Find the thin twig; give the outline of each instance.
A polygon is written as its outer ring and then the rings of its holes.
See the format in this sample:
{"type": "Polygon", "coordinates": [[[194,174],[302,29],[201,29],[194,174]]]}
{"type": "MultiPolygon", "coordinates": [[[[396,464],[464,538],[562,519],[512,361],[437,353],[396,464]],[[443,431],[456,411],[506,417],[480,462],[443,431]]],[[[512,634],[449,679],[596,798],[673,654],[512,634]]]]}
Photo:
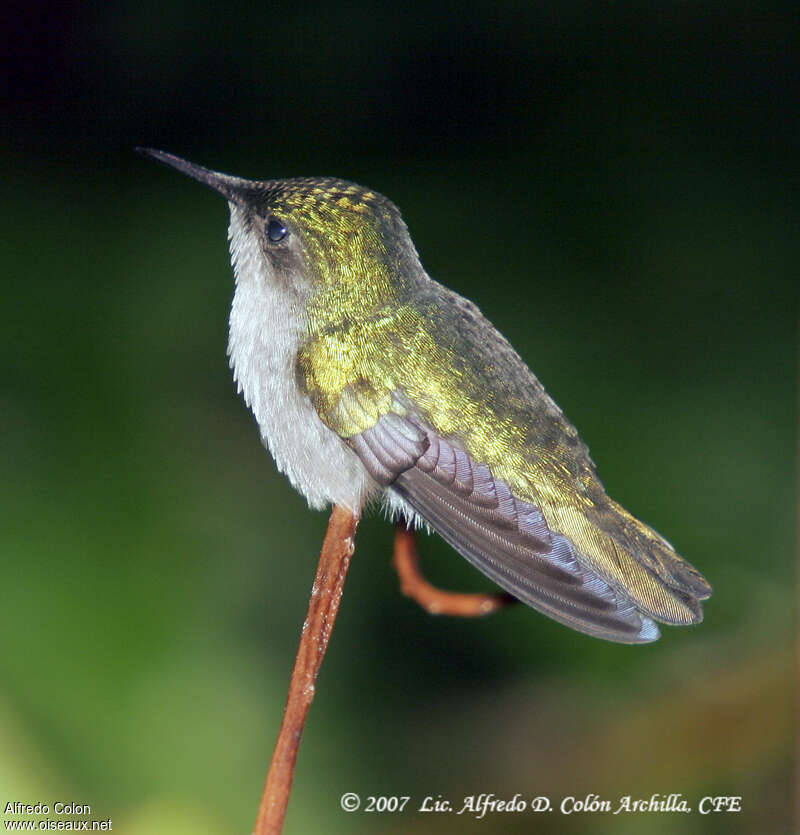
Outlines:
{"type": "Polygon", "coordinates": [[[473,617],[487,615],[507,605],[518,602],[513,596],[505,593],[481,593],[473,594],[449,592],[436,588],[423,577],[420,572],[414,532],[406,528],[401,522],[395,526],[394,554],[393,562],[399,577],[402,593],[413,599],[429,613],[468,617],[473,617]]]}
{"type": "Polygon", "coordinates": [[[346,575],[354,548],[354,537],[359,519],[349,511],[337,505],[332,510],[322,548],[290,683],[283,719],[272,757],[254,829],[254,835],[278,835],[281,831],[287,807],[300,740],[309,708],[314,696],[315,683],[335,621],[346,575]]]}

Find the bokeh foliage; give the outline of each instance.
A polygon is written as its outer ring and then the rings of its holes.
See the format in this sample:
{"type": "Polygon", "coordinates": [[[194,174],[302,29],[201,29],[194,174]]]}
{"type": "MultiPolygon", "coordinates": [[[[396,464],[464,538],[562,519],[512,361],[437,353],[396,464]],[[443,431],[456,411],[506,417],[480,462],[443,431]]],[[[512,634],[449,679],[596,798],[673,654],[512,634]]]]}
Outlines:
{"type": "MultiPolygon", "coordinates": [[[[0,800],[84,802],[126,834],[250,832],[325,524],[277,474],[231,384],[224,353],[231,284],[225,241],[226,207],[210,193],[133,155],[133,144],[155,145],[244,177],[337,174],[378,188],[400,205],[429,272],[478,303],[523,355],[587,440],[609,493],[664,533],[716,588],[701,628],[671,629],[651,648],[620,648],[577,635],[522,607],[475,623],[430,618],[399,595],[389,563],[390,528],[377,512],[363,521],[341,612],[301,752],[286,832],[372,832],[783,833],[791,830],[795,590],[793,549],[798,213],[790,175],[797,170],[796,17],[777,4],[491,4],[249,4],[144,3],[22,5],[9,18],[0,195],[3,301],[0,468],[0,800]],[[682,792],[693,805],[705,794],[743,795],[743,814],[716,816],[492,816],[476,823],[445,815],[347,815],[338,808],[342,792],[461,798],[467,794],[644,796],[682,792]]],[[[427,572],[445,586],[483,589],[487,584],[442,542],[422,542],[427,572]]]]}

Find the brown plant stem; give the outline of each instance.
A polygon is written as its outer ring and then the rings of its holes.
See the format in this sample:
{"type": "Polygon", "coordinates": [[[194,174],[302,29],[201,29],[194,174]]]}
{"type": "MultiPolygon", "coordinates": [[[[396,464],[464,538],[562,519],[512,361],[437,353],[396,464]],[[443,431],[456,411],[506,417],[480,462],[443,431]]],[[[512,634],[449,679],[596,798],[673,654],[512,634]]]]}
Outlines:
{"type": "Polygon", "coordinates": [[[398,523],[395,527],[394,552],[393,561],[400,580],[401,592],[414,600],[429,613],[468,617],[484,616],[512,603],[517,603],[516,598],[506,593],[480,593],[474,594],[449,592],[436,588],[425,579],[420,572],[418,554],[413,530],[408,530],[404,524],[398,523]]]}
{"type": "Polygon", "coordinates": [[[338,505],[333,507],[324,540],[291,678],[282,722],[272,757],[254,829],[254,835],[278,835],[281,831],[287,808],[299,745],[307,714],[314,695],[315,681],[321,665],[335,621],[351,556],[354,552],[354,538],[359,518],[338,505]]]}

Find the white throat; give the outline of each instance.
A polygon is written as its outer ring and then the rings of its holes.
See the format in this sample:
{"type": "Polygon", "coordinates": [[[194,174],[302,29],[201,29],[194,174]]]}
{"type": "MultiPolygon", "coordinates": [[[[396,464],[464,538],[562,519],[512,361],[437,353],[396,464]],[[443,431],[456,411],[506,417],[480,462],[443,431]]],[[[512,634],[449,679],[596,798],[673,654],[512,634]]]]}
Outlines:
{"type": "Polygon", "coordinates": [[[304,331],[304,316],[290,295],[281,289],[272,273],[268,260],[261,253],[256,235],[247,229],[241,209],[230,203],[231,217],[228,234],[236,287],[230,314],[228,352],[237,388],[256,418],[262,438],[281,472],[285,473],[294,487],[303,494],[312,508],[321,509],[331,502],[359,512],[367,496],[377,488],[355,453],[319,417],[307,395],[300,390],[296,381],[296,357],[304,331]]]}

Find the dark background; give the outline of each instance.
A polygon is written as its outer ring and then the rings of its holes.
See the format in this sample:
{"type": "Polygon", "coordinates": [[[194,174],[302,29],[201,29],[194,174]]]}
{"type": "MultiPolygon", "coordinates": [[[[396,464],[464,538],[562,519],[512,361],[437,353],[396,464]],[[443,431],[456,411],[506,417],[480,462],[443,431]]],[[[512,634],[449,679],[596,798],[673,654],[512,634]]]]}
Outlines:
{"type": "MultiPolygon", "coordinates": [[[[523,607],[470,622],[429,617],[400,595],[389,562],[391,529],[377,512],[363,521],[338,623],[301,750],[286,832],[786,833],[792,829],[795,586],[793,548],[798,225],[798,18],[793,4],[598,3],[312,4],[139,2],[16,4],[3,20],[0,196],[3,299],[0,405],[0,801],[84,803],[129,835],[250,832],[277,724],[327,516],[309,511],[260,448],[255,423],[235,394],[225,356],[227,310],[232,292],[222,200],[132,152],[133,145],[153,145],[242,177],[336,175],[378,188],[400,205],[430,274],[476,301],[526,359],[586,439],[610,494],[666,535],[716,588],[700,628],[669,629],[655,646],[624,648],[578,635],[523,607]],[[465,816],[344,814],[338,801],[342,792],[443,796],[455,805],[472,793],[612,799],[681,792],[694,809],[703,795],[742,795],[740,815],[495,815],[475,823],[465,816]]],[[[480,589],[489,585],[437,538],[422,541],[427,573],[446,587],[480,589]]]]}

